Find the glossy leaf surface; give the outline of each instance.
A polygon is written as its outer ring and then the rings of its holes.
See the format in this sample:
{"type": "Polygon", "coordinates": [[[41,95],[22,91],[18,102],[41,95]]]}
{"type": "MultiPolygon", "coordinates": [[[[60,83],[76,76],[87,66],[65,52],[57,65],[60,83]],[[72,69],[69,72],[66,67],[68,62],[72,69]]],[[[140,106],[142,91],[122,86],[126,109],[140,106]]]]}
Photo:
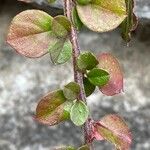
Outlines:
{"type": "Polygon", "coordinates": [[[90,70],[87,75],[88,80],[93,84],[93,85],[102,87],[108,83],[109,79],[109,73],[104,70],[96,68],[95,68],[91,70],[90,70]]]}
{"type": "Polygon", "coordinates": [[[104,32],[109,31],[113,29],[114,29],[120,25],[125,18],[126,16],[126,7],[125,0],[92,0],[89,4],[85,5],[82,5],[78,4],[77,7],[78,14],[83,24],[89,28],[91,30],[98,32],[104,32]]]}
{"type": "Polygon", "coordinates": [[[71,109],[70,116],[71,121],[75,124],[75,125],[80,126],[84,124],[88,117],[89,113],[88,107],[85,105],[85,103],[80,100],[77,100],[74,104],[71,109]]]}
{"type": "Polygon", "coordinates": [[[109,81],[105,86],[101,87],[100,88],[101,92],[105,94],[106,95],[111,96],[117,94],[119,94],[123,89],[123,74],[119,63],[117,59],[109,53],[103,53],[98,56],[99,63],[98,68],[101,69],[105,70],[109,73],[110,77],[109,81]]]}

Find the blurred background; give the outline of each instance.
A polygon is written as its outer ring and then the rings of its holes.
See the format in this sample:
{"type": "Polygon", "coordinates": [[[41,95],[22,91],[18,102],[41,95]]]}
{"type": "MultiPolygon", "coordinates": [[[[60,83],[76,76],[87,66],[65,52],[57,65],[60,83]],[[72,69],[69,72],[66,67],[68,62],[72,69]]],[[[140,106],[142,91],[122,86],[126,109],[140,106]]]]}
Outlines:
{"type": "MultiPolygon", "coordinates": [[[[27,9],[43,9],[52,15],[61,14],[62,10],[61,0],[59,0],[54,6],[49,6],[42,0],[36,0],[31,4],[26,4],[22,2],[18,2],[17,0],[0,0],[0,150],[53,150],[53,146],[71,145],[80,146],[83,136],[80,128],[75,127],[72,123],[68,122],[52,127],[41,125],[34,121],[32,117],[34,115],[35,109],[40,97],[49,91],[54,90],[73,80],[71,61],[63,65],[58,66],[54,66],[50,61],[49,55],[36,59],[29,59],[16,54],[12,48],[7,45],[5,41],[9,24],[13,17],[20,12],[27,9]]],[[[118,58],[124,71],[124,93],[113,97],[108,97],[102,94],[97,90],[92,96],[88,97],[88,104],[91,110],[93,118],[98,119],[109,113],[118,113],[124,117],[132,131],[133,139],[132,150],[150,150],[150,0],[136,0],[136,4],[135,11],[139,18],[139,25],[137,29],[133,34],[133,38],[128,47],[126,45],[121,38],[120,35],[119,29],[106,33],[94,33],[85,28],[84,27],[79,36],[80,45],[82,50],[90,50],[94,53],[97,54],[101,52],[110,52],[118,58]]],[[[95,150],[113,150],[112,146],[106,142],[95,142],[95,150]]]]}

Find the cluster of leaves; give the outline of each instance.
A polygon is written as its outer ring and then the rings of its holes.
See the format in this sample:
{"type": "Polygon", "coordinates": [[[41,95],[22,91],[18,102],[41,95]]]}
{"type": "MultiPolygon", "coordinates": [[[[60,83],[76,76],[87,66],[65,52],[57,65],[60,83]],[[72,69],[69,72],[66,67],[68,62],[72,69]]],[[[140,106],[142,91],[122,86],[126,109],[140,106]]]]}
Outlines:
{"type": "MultiPolygon", "coordinates": [[[[50,54],[51,59],[54,64],[61,64],[67,62],[70,58],[72,54],[72,45],[69,37],[72,25],[79,30],[84,25],[93,31],[100,32],[104,32],[112,30],[121,25],[123,39],[127,42],[129,42],[131,37],[131,33],[137,25],[137,20],[133,12],[134,5],[133,0],[77,0],[72,12],[72,22],[66,17],[61,15],[54,17],[40,10],[29,10],[22,12],[15,17],[12,22],[8,33],[7,42],[20,54],[27,57],[34,58],[40,57],[48,53],[50,54]]],[[[75,82],[70,82],[61,89],[50,92],[40,99],[36,111],[35,119],[39,122],[51,126],[66,120],[71,120],[75,125],[79,126],[83,125],[88,118],[89,114],[88,106],[83,101],[78,98],[81,90],[79,85],[75,82]]],[[[123,75],[119,63],[115,57],[108,53],[103,53],[95,57],[91,52],[82,52],[77,59],[77,71],[83,73],[84,77],[83,83],[86,95],[87,96],[91,95],[97,86],[104,95],[111,96],[120,93],[123,89],[123,75]]],[[[116,115],[110,115],[103,117],[100,121],[88,120],[91,125],[92,132],[89,138],[91,143],[94,140],[106,140],[114,144],[117,150],[129,149],[131,142],[131,134],[123,119],[116,115]]],[[[73,147],[65,147],[57,150],[89,150],[88,146],[84,145],[77,149],[73,147]]],[[[19,0],[26,2],[31,2],[31,0],[19,0]]],[[[49,4],[56,0],[48,0],[49,4]]]]}

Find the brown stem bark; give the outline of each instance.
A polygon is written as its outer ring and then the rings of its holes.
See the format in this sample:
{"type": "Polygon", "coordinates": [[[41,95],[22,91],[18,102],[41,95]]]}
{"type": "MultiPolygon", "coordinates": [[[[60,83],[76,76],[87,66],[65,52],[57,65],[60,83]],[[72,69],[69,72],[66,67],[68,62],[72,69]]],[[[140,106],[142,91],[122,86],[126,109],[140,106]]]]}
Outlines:
{"type": "MultiPolygon", "coordinates": [[[[72,25],[71,30],[70,39],[72,43],[73,51],[72,55],[73,63],[74,77],[74,81],[80,85],[80,89],[79,100],[81,100],[85,102],[86,104],[87,102],[86,103],[86,98],[83,82],[83,75],[82,73],[78,71],[77,66],[77,59],[80,54],[80,49],[78,41],[78,37],[76,28],[72,25]]],[[[90,148],[90,150],[93,150],[92,145],[90,142],[91,130],[90,124],[88,120],[90,119],[88,119],[83,126],[83,128],[85,144],[88,144],[90,148]]],[[[68,19],[72,22],[72,12],[74,3],[73,0],[64,0],[64,11],[65,17],[66,15],[68,19]]]]}

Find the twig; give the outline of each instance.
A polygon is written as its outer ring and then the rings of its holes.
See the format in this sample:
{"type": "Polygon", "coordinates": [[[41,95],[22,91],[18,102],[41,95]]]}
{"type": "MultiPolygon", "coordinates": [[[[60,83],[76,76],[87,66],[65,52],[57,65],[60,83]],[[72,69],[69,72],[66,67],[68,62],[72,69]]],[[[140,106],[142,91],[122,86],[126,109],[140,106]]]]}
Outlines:
{"type": "MultiPolygon", "coordinates": [[[[75,82],[79,84],[80,85],[80,89],[79,100],[81,100],[85,102],[86,104],[87,102],[86,103],[86,98],[83,82],[83,75],[82,73],[78,71],[77,66],[77,59],[80,54],[80,49],[78,41],[77,32],[76,28],[72,25],[70,37],[72,43],[73,49],[72,57],[73,61],[74,77],[75,82]]],[[[90,142],[91,132],[91,128],[90,124],[88,120],[90,119],[88,117],[88,119],[83,126],[84,136],[85,144],[88,144],[90,146],[90,150],[93,150],[92,145],[90,142]]],[[[64,0],[64,13],[71,22],[72,22],[72,17],[73,3],[74,5],[73,0],[64,0]]]]}

